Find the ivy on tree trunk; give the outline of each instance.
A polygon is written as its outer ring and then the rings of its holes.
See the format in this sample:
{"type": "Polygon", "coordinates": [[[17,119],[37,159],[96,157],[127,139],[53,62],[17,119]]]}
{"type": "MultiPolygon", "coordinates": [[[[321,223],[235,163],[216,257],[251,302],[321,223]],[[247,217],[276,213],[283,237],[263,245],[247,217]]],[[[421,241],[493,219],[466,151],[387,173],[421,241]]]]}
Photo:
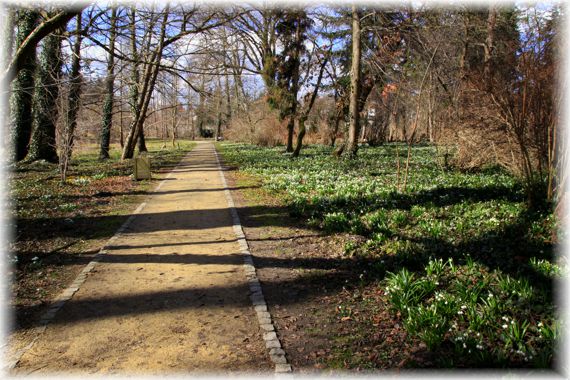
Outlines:
{"type": "MultiPolygon", "coordinates": [[[[28,147],[32,131],[32,123],[33,121],[32,112],[34,81],[34,76],[36,68],[36,55],[35,50],[23,59],[22,67],[15,78],[12,83],[12,94],[10,100],[11,118],[10,123],[13,152],[13,160],[19,161],[25,158],[28,152],[28,147]]],[[[16,46],[20,46],[27,36],[33,31],[37,24],[39,16],[39,12],[32,10],[21,11],[18,23],[18,31],[16,37],[16,46]]]]}
{"type": "Polygon", "coordinates": [[[100,148],[99,159],[104,160],[110,158],[109,154],[111,131],[112,126],[114,86],[114,50],[116,35],[116,28],[117,12],[116,8],[113,7],[111,17],[111,25],[109,41],[109,50],[110,50],[108,58],[106,84],[106,94],[103,107],[102,125],[100,139],[100,148]]]}
{"type": "Polygon", "coordinates": [[[62,63],[61,54],[61,43],[62,39],[61,30],[47,36],[44,41],[39,57],[39,61],[33,102],[33,131],[30,144],[30,148],[26,160],[30,161],[43,160],[50,162],[57,163],[58,159],[56,147],[56,125],[58,114],[59,78],[60,80],[62,63]]]}

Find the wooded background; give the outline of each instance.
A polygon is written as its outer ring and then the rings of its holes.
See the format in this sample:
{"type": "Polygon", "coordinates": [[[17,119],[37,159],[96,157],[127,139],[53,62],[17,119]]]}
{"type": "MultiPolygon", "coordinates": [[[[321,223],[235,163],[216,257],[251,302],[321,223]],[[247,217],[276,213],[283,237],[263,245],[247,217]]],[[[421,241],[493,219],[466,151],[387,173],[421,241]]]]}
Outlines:
{"type": "Polygon", "coordinates": [[[226,8],[189,4],[90,6],[66,10],[49,4],[41,8],[4,4],[4,57],[2,78],[9,98],[9,115],[4,114],[8,128],[12,162],[44,160],[59,163],[63,181],[74,150],[97,143],[101,160],[109,159],[109,144],[118,143],[122,149],[122,159],[131,159],[136,151],[145,152],[145,138],[160,138],[175,146],[177,138],[217,137],[270,146],[281,144],[295,157],[302,153],[303,142],[337,145],[336,154],[350,158],[357,154],[358,144],[406,143],[401,155],[409,159],[411,146],[422,142],[436,145],[441,166],[473,170],[499,164],[523,180],[530,204],[554,198],[564,186],[565,145],[559,130],[559,43],[563,9],[554,4],[433,7],[417,5],[383,7],[318,5],[301,8],[238,6],[226,8]]]}

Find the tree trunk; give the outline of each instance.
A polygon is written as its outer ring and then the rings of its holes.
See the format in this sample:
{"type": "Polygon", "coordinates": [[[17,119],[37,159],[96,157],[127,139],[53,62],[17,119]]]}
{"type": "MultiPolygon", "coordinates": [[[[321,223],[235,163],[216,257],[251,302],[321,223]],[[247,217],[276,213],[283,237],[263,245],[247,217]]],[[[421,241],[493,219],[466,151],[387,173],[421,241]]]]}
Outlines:
{"type": "MultiPolygon", "coordinates": [[[[12,83],[12,94],[10,100],[11,118],[10,122],[12,146],[14,150],[13,157],[15,161],[19,161],[25,158],[28,152],[28,146],[32,132],[32,123],[33,119],[32,112],[33,95],[34,81],[34,75],[36,68],[36,53],[34,49],[26,58],[22,60],[22,65],[17,75],[12,83]]],[[[25,38],[34,30],[38,21],[39,13],[33,10],[21,10],[20,17],[18,23],[18,31],[16,37],[16,46],[20,46],[25,38]]]]}
{"type": "Polygon", "coordinates": [[[486,40],[484,46],[484,79],[485,77],[487,91],[491,91],[493,82],[492,77],[492,57],[494,42],[497,13],[495,6],[491,5],[489,9],[487,24],[487,33],[486,40]]]}
{"type": "MultiPolygon", "coordinates": [[[[131,55],[134,62],[131,73],[129,93],[129,102],[131,113],[131,126],[134,120],[135,121],[139,114],[139,82],[140,78],[139,69],[139,58],[137,45],[136,24],[136,9],[133,5],[130,10],[130,33],[131,55]]],[[[136,136],[136,139],[139,145],[145,145],[144,137],[136,136]]],[[[125,147],[125,143],[124,140],[121,146],[124,153],[125,147]]],[[[123,141],[123,136],[120,137],[123,141]]]]}
{"type": "Polygon", "coordinates": [[[225,85],[226,103],[226,111],[225,124],[226,130],[229,126],[229,125],[232,115],[231,99],[230,94],[229,77],[229,73],[226,69],[225,85]]]}
{"type": "Polygon", "coordinates": [[[173,75],[173,91],[171,103],[174,105],[171,124],[172,130],[171,136],[172,140],[172,146],[174,149],[176,142],[177,135],[178,115],[178,77],[175,75],[173,75]]]}
{"type": "Polygon", "coordinates": [[[307,117],[302,115],[299,119],[298,124],[298,128],[297,143],[294,151],[292,155],[294,157],[298,157],[300,153],[302,146],[302,142],[304,137],[306,133],[306,129],[305,124],[307,117]]]}
{"type": "Polygon", "coordinates": [[[124,83],[123,78],[121,78],[120,83],[120,96],[122,101],[121,102],[119,113],[119,120],[120,118],[119,127],[119,140],[121,149],[123,149],[124,145],[124,107],[123,100],[125,99],[123,90],[125,86],[124,83]]]}
{"type": "Polygon", "coordinates": [[[35,88],[33,110],[33,131],[31,139],[30,148],[26,159],[29,161],[34,161],[43,159],[49,162],[58,163],[58,157],[56,147],[56,125],[58,114],[59,81],[61,74],[62,61],[61,60],[61,51],[62,31],[57,31],[43,39],[45,40],[39,58],[39,65],[37,73],[37,79],[35,88]]]}
{"type": "Polygon", "coordinates": [[[65,122],[65,128],[62,138],[61,136],[62,143],[60,155],[60,167],[62,183],[66,181],[67,170],[72,153],[74,141],[74,135],[77,124],[77,116],[79,109],[81,93],[81,75],[80,71],[81,67],[81,44],[82,38],[81,33],[82,25],[82,14],[80,12],[76,18],[76,22],[75,41],[73,47],[73,52],[70,76],[70,88],[69,92],[67,116],[65,122]]]}
{"type": "Polygon", "coordinates": [[[117,11],[115,6],[112,10],[110,22],[109,53],[108,57],[106,83],[106,93],[103,106],[102,125],[100,139],[100,145],[99,160],[105,160],[110,158],[109,153],[111,132],[113,113],[114,81],[114,61],[116,33],[117,11]]]}
{"type": "Polygon", "coordinates": [[[344,153],[353,158],[356,154],[358,149],[359,123],[359,102],[360,78],[361,74],[360,67],[361,50],[360,45],[360,20],[356,5],[352,5],[352,54],[351,77],[351,87],[349,111],[349,134],[347,144],[347,148],[344,153]]]}
{"type": "Polygon", "coordinates": [[[223,100],[221,82],[220,76],[218,76],[218,88],[217,92],[218,94],[217,115],[217,126],[215,134],[215,140],[217,141],[219,136],[221,135],[222,121],[223,116],[222,115],[223,100]]]}
{"type": "MultiPolygon", "coordinates": [[[[166,6],[164,13],[160,34],[157,47],[146,66],[139,98],[137,105],[139,111],[131,124],[130,130],[126,140],[121,159],[123,160],[132,158],[134,154],[136,135],[144,143],[144,135],[142,131],[149,104],[159,71],[159,64],[162,58],[162,52],[164,45],[169,6],[166,6]]],[[[141,149],[139,140],[139,150],[141,149]]]]}
{"type": "Polygon", "coordinates": [[[14,29],[16,20],[15,16],[15,9],[9,6],[4,5],[4,15],[2,19],[4,26],[3,30],[2,47],[2,58],[1,67],[4,68],[8,66],[10,58],[12,57],[14,44],[14,29]]]}
{"type": "Polygon", "coordinates": [[[297,99],[299,83],[300,50],[302,37],[301,30],[301,16],[298,17],[295,34],[296,47],[292,58],[294,63],[291,85],[291,96],[292,102],[290,112],[290,117],[287,128],[288,132],[286,152],[293,152],[294,121],[297,115],[297,99]]]}
{"type": "Polygon", "coordinates": [[[137,145],[139,154],[140,153],[144,152],[148,152],[147,146],[146,145],[146,141],[145,137],[144,130],[143,126],[141,126],[137,139],[137,145]]]}
{"type": "Polygon", "coordinates": [[[335,146],[337,136],[338,132],[339,125],[341,117],[342,116],[335,116],[334,118],[332,132],[331,130],[330,142],[330,146],[333,147],[335,146]]]}
{"type": "Polygon", "coordinates": [[[297,144],[292,156],[294,157],[298,157],[302,148],[303,139],[306,133],[306,129],[305,124],[311,111],[316,99],[321,83],[324,72],[328,59],[328,57],[323,59],[319,72],[316,84],[314,89],[310,96],[308,103],[306,100],[300,115],[298,123],[299,125],[299,132],[297,138],[297,144]]]}
{"type": "Polygon", "coordinates": [[[294,124],[295,120],[293,115],[292,114],[289,118],[287,126],[287,132],[288,130],[287,139],[286,152],[293,152],[293,144],[294,128],[294,124]]]}
{"type": "Polygon", "coordinates": [[[204,135],[204,117],[205,97],[204,93],[205,85],[205,77],[206,76],[202,75],[201,80],[201,84],[199,96],[199,103],[197,115],[197,119],[198,133],[199,137],[203,137],[204,135]]]}

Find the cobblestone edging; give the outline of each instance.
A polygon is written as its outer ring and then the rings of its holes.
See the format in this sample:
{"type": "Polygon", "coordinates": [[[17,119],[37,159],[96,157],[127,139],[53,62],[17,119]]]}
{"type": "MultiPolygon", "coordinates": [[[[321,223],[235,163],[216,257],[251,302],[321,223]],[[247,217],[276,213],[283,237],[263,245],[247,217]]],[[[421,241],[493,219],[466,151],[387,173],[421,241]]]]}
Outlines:
{"type": "Polygon", "coordinates": [[[213,148],[216,159],[225,196],[232,216],[233,226],[244,260],[244,268],[250,291],[250,298],[254,307],[264,339],[266,348],[268,349],[270,358],[275,365],[275,373],[288,373],[292,372],[292,366],[287,362],[286,354],[282,347],[279,339],[276,334],[275,328],[270,315],[262,290],[261,285],[257,277],[256,272],[251,253],[241,225],[239,217],[224,175],[217,151],[213,148]]]}
{"type": "MultiPolygon", "coordinates": [[[[84,268],[69,286],[53,300],[51,306],[40,318],[39,325],[32,330],[34,337],[30,343],[13,354],[11,358],[6,358],[7,360],[4,366],[5,370],[11,370],[16,366],[24,354],[30,350],[46,329],[48,324],[54,319],[57,313],[74,295],[85,281],[88,275],[94,268],[104,255],[108,253],[109,247],[123,234],[133,221],[137,215],[141,213],[144,208],[153,195],[150,195],[142,202],[109,240],[105,244],[88,264],[84,268]]],[[[151,193],[157,193],[164,184],[175,172],[179,168],[178,164],[155,188],[151,193]]]]}

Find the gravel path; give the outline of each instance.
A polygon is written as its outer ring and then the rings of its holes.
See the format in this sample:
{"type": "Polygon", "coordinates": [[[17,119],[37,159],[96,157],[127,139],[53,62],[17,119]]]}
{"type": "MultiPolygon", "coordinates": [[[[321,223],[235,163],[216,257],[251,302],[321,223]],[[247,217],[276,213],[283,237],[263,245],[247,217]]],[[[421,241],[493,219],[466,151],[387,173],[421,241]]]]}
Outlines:
{"type": "Polygon", "coordinates": [[[228,205],[229,198],[212,143],[200,141],[196,147],[159,186],[158,190],[140,207],[125,227],[109,242],[96,259],[61,296],[44,320],[46,326],[32,346],[22,354],[11,372],[17,374],[66,372],[71,373],[122,373],[161,374],[193,371],[212,373],[239,371],[269,373],[285,363],[284,356],[275,361],[275,332],[270,333],[273,343],[268,342],[267,325],[269,315],[264,315],[265,326],[260,327],[259,302],[264,301],[247,253],[247,244],[240,237],[235,213],[228,205]]]}

